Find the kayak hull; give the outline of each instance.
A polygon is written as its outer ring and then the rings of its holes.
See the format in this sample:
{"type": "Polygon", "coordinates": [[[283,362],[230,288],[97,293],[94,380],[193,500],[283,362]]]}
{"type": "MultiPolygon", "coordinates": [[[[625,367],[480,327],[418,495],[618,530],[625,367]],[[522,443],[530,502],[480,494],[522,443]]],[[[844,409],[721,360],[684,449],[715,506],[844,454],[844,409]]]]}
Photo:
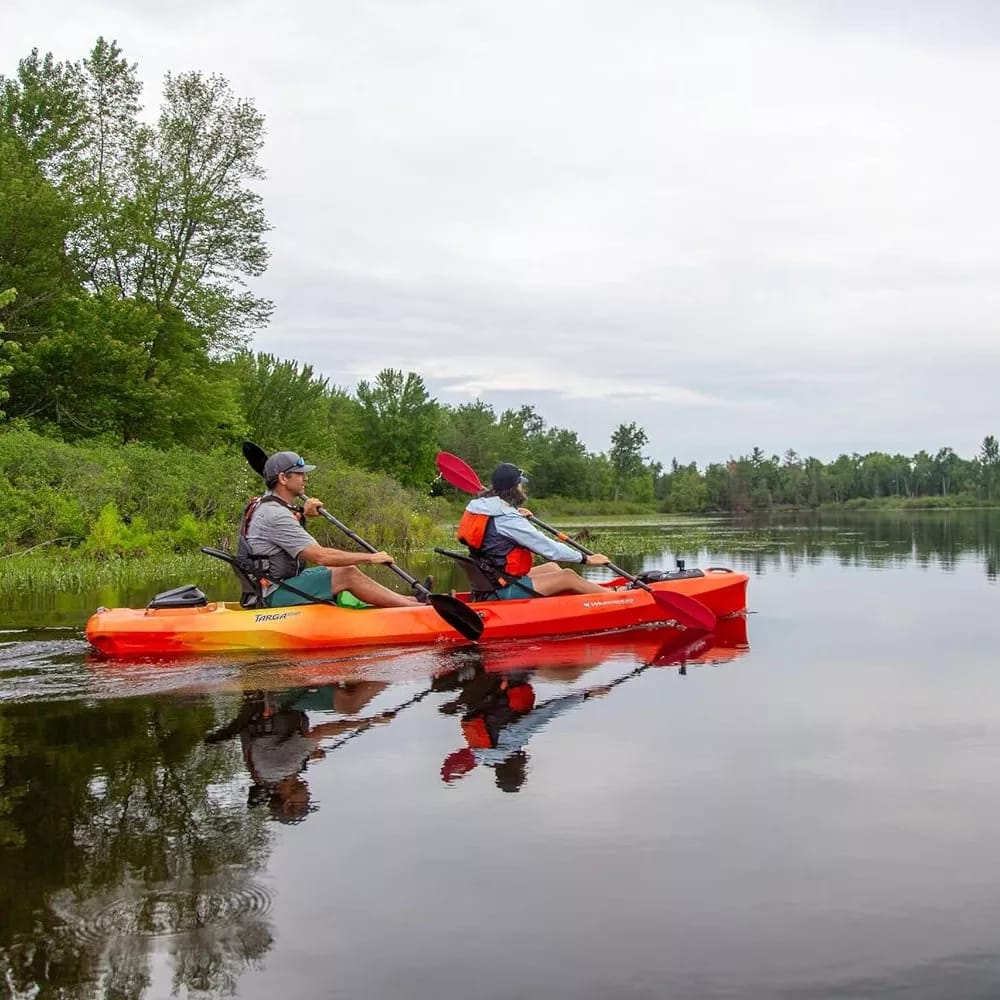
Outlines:
{"type": "MultiPolygon", "coordinates": [[[[109,656],[162,656],[249,651],[288,651],[465,642],[464,638],[449,626],[430,605],[357,610],[323,605],[312,605],[244,610],[236,604],[212,602],[200,607],[141,609],[99,609],[86,624],[86,639],[100,652],[109,656]]],[[[608,582],[605,594],[561,596],[471,603],[484,622],[482,641],[593,633],[669,623],[670,616],[646,590],[626,587],[623,578],[608,582]]],[[[699,600],[719,618],[745,611],[748,575],[724,570],[708,570],[702,575],[649,584],[655,591],[676,592],[699,600]]],[[[467,602],[469,595],[456,595],[467,602]]]]}

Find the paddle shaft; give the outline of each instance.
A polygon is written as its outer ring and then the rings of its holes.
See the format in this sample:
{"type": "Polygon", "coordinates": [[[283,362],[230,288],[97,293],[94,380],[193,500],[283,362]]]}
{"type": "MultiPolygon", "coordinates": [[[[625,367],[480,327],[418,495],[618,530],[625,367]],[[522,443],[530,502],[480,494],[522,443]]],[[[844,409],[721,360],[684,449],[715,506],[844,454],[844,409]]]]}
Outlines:
{"type": "MultiPolygon", "coordinates": [[[[319,515],[337,528],[360,547],[370,553],[375,553],[380,551],[373,545],[350,529],[320,505],[318,509],[319,515]]],[[[419,593],[430,594],[427,588],[395,563],[390,561],[388,568],[405,581],[419,593]]],[[[310,498],[301,493],[298,499],[304,503],[310,498]]]]}
{"type": "MultiPolygon", "coordinates": [[[[679,616],[691,619],[681,624],[693,625],[699,628],[712,629],[716,627],[716,616],[712,611],[696,599],[680,594],[672,594],[655,590],[638,577],[610,562],[606,565],[614,572],[627,579],[635,586],[648,592],[660,606],[669,609],[679,616]]],[[[589,556],[594,553],[565,534],[531,514],[528,519],[580,553],[589,556]]]]}
{"type": "MultiPolygon", "coordinates": [[[[529,514],[528,519],[544,530],[549,532],[560,541],[584,555],[589,556],[595,553],[577,542],[565,533],[537,518],[534,514],[529,514]]],[[[656,592],[643,581],[612,563],[608,561],[607,565],[609,569],[652,594],[656,595],[656,592]]]]}
{"type": "MultiPolygon", "coordinates": [[[[342,737],[326,748],[326,752],[331,752],[375,726],[376,722],[372,719],[352,732],[342,737]]],[[[419,702],[432,692],[434,688],[428,688],[418,693],[395,708],[380,714],[393,718],[401,711],[419,702]]]]}

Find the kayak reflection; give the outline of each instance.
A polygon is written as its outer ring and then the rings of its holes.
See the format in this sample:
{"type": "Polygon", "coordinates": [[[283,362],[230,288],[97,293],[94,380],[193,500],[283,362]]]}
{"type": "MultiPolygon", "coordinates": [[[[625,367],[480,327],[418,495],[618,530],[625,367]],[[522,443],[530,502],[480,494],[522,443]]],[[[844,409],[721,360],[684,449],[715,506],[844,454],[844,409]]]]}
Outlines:
{"type": "Polygon", "coordinates": [[[318,664],[304,686],[272,691],[257,689],[244,692],[239,711],[229,722],[204,736],[208,745],[238,738],[251,783],[247,797],[248,808],[266,804],[270,818],[282,823],[300,823],[315,809],[305,774],[312,763],[433,694],[452,696],[437,706],[442,715],[457,716],[465,745],[447,755],[440,769],[441,779],[450,786],[480,765],[492,770],[498,789],[516,793],[527,779],[527,745],[533,736],[559,716],[656,666],[679,666],[682,674],[690,663],[727,661],[747,651],[746,622],[743,617],[724,621],[713,634],[653,630],[625,635],[613,633],[551,641],[451,648],[439,656],[436,675],[415,694],[389,710],[359,714],[391,686],[389,681],[347,678],[331,682],[318,664]],[[536,679],[573,683],[588,670],[621,660],[631,668],[617,678],[540,701],[533,686],[536,679]],[[314,723],[309,715],[337,713],[341,718],[314,723]]]}
{"type": "MultiPolygon", "coordinates": [[[[479,661],[458,676],[458,694],[438,707],[446,715],[461,714],[460,725],[465,745],[446,756],[439,775],[446,784],[452,785],[477,767],[491,768],[497,788],[505,792],[518,792],[527,780],[529,758],[525,748],[534,735],[549,725],[552,721],[592,699],[606,696],[617,686],[631,680],[653,666],[679,666],[683,674],[689,662],[696,662],[713,651],[738,653],[746,648],[745,618],[727,630],[729,640],[737,640],[730,647],[717,645],[719,637],[703,634],[688,640],[675,636],[645,650],[646,661],[611,681],[582,688],[539,702],[532,681],[533,673],[526,670],[496,672],[497,660],[480,655],[479,661]]],[[[548,668],[552,665],[539,650],[538,668],[548,668]]],[[[597,663],[576,662],[580,673],[597,663]]]]}

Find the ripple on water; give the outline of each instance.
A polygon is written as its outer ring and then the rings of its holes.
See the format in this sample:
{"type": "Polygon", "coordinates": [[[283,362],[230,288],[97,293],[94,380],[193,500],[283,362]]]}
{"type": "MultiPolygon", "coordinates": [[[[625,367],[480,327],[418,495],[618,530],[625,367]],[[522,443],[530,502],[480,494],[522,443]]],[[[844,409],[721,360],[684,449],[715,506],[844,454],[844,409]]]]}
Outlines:
{"type": "Polygon", "coordinates": [[[212,928],[252,922],[268,915],[272,905],[272,895],[266,887],[258,883],[242,884],[236,887],[205,886],[185,888],[174,885],[137,885],[119,890],[120,895],[80,901],[66,895],[55,904],[67,933],[83,942],[98,944],[121,938],[164,939],[212,928]]]}
{"type": "Polygon", "coordinates": [[[6,630],[0,631],[0,703],[71,697],[86,690],[86,674],[81,668],[82,659],[90,648],[77,629],[51,628],[52,629],[6,630]]]}

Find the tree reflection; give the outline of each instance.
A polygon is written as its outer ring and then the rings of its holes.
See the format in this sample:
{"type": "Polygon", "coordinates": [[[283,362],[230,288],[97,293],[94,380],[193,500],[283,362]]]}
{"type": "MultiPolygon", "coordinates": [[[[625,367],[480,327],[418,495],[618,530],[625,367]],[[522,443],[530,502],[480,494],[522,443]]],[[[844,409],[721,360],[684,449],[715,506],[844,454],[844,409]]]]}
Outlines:
{"type": "MultiPolygon", "coordinates": [[[[782,565],[794,572],[802,564],[811,565],[833,555],[843,565],[887,566],[911,563],[927,566],[935,563],[950,571],[964,555],[982,556],[988,579],[995,580],[1000,566],[1000,512],[994,509],[941,512],[935,511],[845,511],[800,514],[790,513],[741,521],[708,537],[704,543],[714,561],[725,562],[738,553],[755,573],[763,573],[769,566],[782,565]]],[[[635,568],[641,568],[641,559],[636,560],[635,568]]]]}
{"type": "Polygon", "coordinates": [[[39,703],[6,707],[0,736],[0,813],[3,817],[4,850],[0,850],[0,882],[6,887],[0,919],[0,980],[13,995],[139,997],[150,985],[151,953],[167,951],[172,957],[173,988],[217,994],[231,993],[242,970],[258,962],[270,947],[269,896],[256,880],[266,861],[271,841],[262,817],[229,792],[241,762],[204,744],[203,737],[215,718],[211,705],[133,699],[82,706],[78,703],[39,703]]]}

